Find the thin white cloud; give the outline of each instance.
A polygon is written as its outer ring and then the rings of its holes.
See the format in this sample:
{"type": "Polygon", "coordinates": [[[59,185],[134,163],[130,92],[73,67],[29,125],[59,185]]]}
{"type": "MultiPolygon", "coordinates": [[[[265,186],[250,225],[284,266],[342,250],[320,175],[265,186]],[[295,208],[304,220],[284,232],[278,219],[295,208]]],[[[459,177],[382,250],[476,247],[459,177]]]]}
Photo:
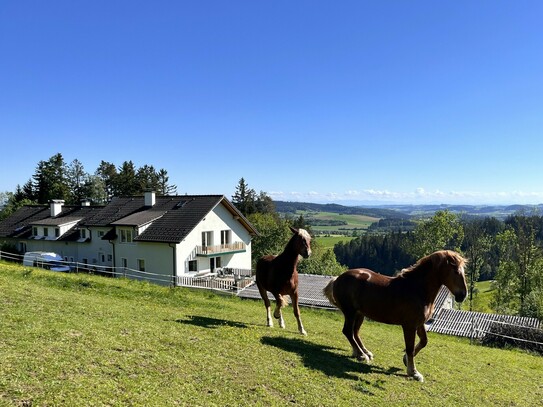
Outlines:
{"type": "Polygon", "coordinates": [[[381,189],[348,190],[342,193],[328,192],[323,193],[315,191],[301,192],[297,191],[289,192],[271,192],[270,196],[275,200],[283,200],[288,201],[330,203],[369,204],[373,203],[378,204],[536,204],[543,203],[543,192],[506,191],[492,192],[458,191],[427,190],[421,186],[410,192],[400,192],[381,189]]]}

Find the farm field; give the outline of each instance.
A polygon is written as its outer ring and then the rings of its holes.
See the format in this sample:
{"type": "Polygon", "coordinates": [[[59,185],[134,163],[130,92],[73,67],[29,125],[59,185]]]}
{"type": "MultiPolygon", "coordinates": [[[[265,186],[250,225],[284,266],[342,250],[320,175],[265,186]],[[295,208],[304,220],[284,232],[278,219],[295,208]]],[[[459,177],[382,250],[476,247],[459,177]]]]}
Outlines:
{"type": "Polygon", "coordinates": [[[319,235],[314,238],[320,245],[322,247],[326,249],[333,249],[333,248],[337,243],[341,242],[345,242],[345,243],[355,238],[351,236],[335,235],[319,235]]]}
{"type": "Polygon", "coordinates": [[[338,233],[351,235],[356,230],[359,232],[367,230],[372,223],[379,221],[379,218],[357,214],[345,214],[329,212],[304,211],[298,210],[295,215],[296,216],[302,215],[311,226],[315,233],[329,233],[331,234],[338,233]],[[327,222],[332,223],[343,223],[345,224],[326,225],[327,222]],[[312,225],[313,220],[319,223],[319,224],[312,225]]]}
{"type": "MultiPolygon", "coordinates": [[[[494,312],[490,305],[492,298],[493,292],[492,281],[488,280],[489,281],[481,281],[476,283],[476,285],[478,292],[474,299],[473,307],[473,311],[488,313],[494,312]]],[[[461,304],[461,309],[465,310],[469,310],[469,298],[461,304]]]]}
{"type": "Polygon", "coordinates": [[[380,406],[525,406],[538,405],[543,398],[541,376],[543,357],[514,350],[504,350],[471,345],[468,340],[429,333],[429,344],[417,357],[417,367],[425,377],[424,384],[407,379],[402,361],[403,338],[399,327],[366,322],[363,328],[365,343],[376,355],[371,365],[357,362],[349,357],[348,345],[341,332],[343,321],[340,312],[302,308],[302,317],[309,336],[298,335],[291,307],[285,310],[286,329],[265,327],[265,311],[261,302],[203,291],[160,287],[141,282],[74,274],[62,274],[0,262],[0,406],[60,405],[73,406],[85,405],[148,406],[176,405],[189,406],[282,406],[286,405],[315,406],[365,405],[380,406]]]}

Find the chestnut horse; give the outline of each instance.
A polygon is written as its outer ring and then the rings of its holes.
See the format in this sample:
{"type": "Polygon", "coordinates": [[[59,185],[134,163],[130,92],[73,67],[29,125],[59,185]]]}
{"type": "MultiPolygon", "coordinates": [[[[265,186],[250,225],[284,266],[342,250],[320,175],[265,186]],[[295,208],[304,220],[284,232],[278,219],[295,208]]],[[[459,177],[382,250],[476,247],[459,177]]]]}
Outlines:
{"type": "Polygon", "coordinates": [[[276,307],[274,313],[274,317],[279,320],[279,324],[281,328],[285,328],[284,320],[281,312],[281,308],[286,305],[286,299],[282,296],[289,295],[292,301],[293,310],[298,324],[298,329],[301,334],[306,335],[300,316],[298,301],[298,279],[297,266],[299,259],[299,255],[305,258],[309,257],[311,253],[310,243],[311,238],[308,232],[303,229],[290,228],[294,235],[290,239],[282,253],[277,256],[271,255],[264,256],[258,260],[256,267],[256,283],[261,296],[264,301],[267,312],[267,326],[272,327],[273,323],[271,315],[270,301],[266,291],[272,292],[276,300],[276,307]]]}
{"type": "Polygon", "coordinates": [[[352,346],[352,356],[360,360],[368,361],[373,359],[373,355],[363,344],[358,333],[365,317],[378,322],[402,326],[405,344],[405,353],[403,361],[407,368],[407,375],[422,382],[424,377],[416,370],[414,358],[427,343],[427,336],[424,324],[432,314],[435,299],[441,286],[444,285],[454,294],[456,301],[461,302],[465,299],[467,292],[464,270],[466,260],[455,251],[442,250],[418,260],[416,264],[404,270],[395,277],[388,277],[363,268],[348,270],[329,283],[323,291],[328,300],[343,312],[345,319],[342,331],[352,346]],[[420,340],[415,347],[416,333],[420,340]]]}

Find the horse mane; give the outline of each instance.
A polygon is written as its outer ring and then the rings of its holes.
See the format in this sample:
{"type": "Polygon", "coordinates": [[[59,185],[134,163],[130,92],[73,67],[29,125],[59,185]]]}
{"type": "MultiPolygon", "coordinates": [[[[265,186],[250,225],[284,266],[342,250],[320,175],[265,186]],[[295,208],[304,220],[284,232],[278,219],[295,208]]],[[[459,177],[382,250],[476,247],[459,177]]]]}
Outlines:
{"type": "Polygon", "coordinates": [[[461,255],[456,252],[449,250],[440,250],[442,251],[437,251],[420,259],[413,265],[407,268],[401,270],[401,272],[397,276],[405,278],[412,276],[417,275],[423,271],[428,269],[428,267],[436,264],[440,264],[445,260],[449,261],[458,266],[463,266],[468,262],[461,255]]]}
{"type": "Polygon", "coordinates": [[[296,231],[298,232],[293,234],[287,243],[281,255],[288,253],[292,250],[293,250],[294,243],[298,237],[300,237],[306,240],[311,241],[311,237],[309,233],[304,229],[299,229],[296,231]]]}
{"type": "Polygon", "coordinates": [[[304,229],[298,229],[298,232],[292,235],[287,244],[287,247],[294,242],[298,235],[299,236],[306,240],[311,241],[311,237],[309,233],[304,229]]]}
{"type": "Polygon", "coordinates": [[[298,234],[303,238],[307,240],[311,240],[311,237],[309,233],[304,229],[298,229],[298,234]]]}

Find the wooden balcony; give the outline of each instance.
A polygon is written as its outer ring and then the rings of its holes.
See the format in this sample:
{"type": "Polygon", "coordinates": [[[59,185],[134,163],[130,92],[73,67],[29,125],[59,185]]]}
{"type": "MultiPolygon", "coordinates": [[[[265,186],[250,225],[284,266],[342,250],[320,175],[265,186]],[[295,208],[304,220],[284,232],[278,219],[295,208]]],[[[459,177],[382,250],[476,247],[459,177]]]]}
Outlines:
{"type": "Polygon", "coordinates": [[[241,242],[234,242],[234,243],[218,245],[210,246],[196,246],[196,255],[202,257],[210,257],[220,255],[238,253],[245,252],[247,249],[245,243],[241,242]]]}

